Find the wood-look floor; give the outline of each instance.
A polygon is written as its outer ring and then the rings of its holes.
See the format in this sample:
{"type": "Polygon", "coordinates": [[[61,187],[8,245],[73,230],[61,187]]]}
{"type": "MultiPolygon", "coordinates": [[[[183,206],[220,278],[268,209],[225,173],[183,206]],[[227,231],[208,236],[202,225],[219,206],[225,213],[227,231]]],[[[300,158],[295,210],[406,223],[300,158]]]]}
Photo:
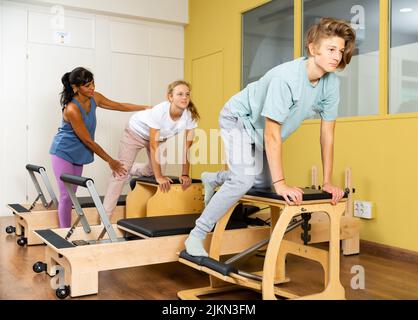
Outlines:
{"type": "MultiPolygon", "coordinates": [[[[207,275],[179,263],[169,263],[156,265],[108,271],[99,273],[99,294],[76,298],[86,300],[96,299],[125,300],[166,300],[177,299],[176,293],[181,290],[207,286],[209,283],[207,275]]],[[[410,300],[418,298],[418,266],[412,263],[396,261],[364,253],[354,256],[341,256],[341,281],[346,290],[346,298],[350,300],[404,299],[410,300]],[[350,283],[353,276],[351,269],[355,264],[363,267],[365,271],[365,289],[352,289],[350,283]]],[[[51,278],[44,273],[36,275],[32,270],[33,263],[44,260],[44,246],[19,247],[16,243],[16,237],[5,233],[5,227],[14,223],[13,217],[1,217],[0,222],[0,300],[53,300],[57,299],[50,285],[51,278]]],[[[292,281],[284,286],[299,294],[307,294],[321,291],[323,287],[323,271],[319,264],[290,255],[287,260],[287,274],[292,281]]],[[[247,290],[243,290],[232,293],[214,296],[209,299],[260,299],[260,294],[247,290]]],[[[262,266],[263,257],[253,256],[241,264],[250,269],[262,266]]]]}

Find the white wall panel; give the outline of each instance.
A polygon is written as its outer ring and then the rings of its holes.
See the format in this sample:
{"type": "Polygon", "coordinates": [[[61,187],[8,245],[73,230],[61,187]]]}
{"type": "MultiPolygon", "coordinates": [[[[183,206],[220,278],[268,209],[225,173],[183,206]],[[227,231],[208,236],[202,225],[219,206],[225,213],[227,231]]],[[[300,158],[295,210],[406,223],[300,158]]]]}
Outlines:
{"type": "Polygon", "coordinates": [[[28,17],[28,40],[31,42],[46,44],[57,44],[56,33],[64,32],[66,38],[63,42],[63,45],[68,46],[86,48],[94,48],[94,18],[81,18],[69,16],[64,16],[62,22],[62,29],[50,22],[54,19],[54,15],[46,13],[36,12],[29,12],[28,17]]]}
{"type": "Polygon", "coordinates": [[[183,27],[167,25],[155,24],[150,25],[150,55],[154,56],[169,57],[183,59],[184,57],[184,31],[183,27]]]}
{"type": "Polygon", "coordinates": [[[167,99],[167,88],[170,83],[176,80],[183,79],[184,70],[183,65],[183,60],[173,59],[168,58],[150,57],[150,76],[151,98],[151,104],[154,105],[159,103],[167,99]]]}
{"type": "Polygon", "coordinates": [[[138,24],[134,23],[126,23],[122,22],[112,21],[111,24],[111,50],[114,52],[122,52],[127,53],[147,55],[149,51],[149,29],[147,25],[138,24]]]}
{"type": "Polygon", "coordinates": [[[12,6],[4,5],[1,19],[3,32],[3,44],[2,48],[3,64],[2,69],[0,73],[3,79],[3,102],[1,106],[2,110],[3,124],[3,139],[0,148],[2,155],[1,181],[3,188],[1,208],[0,212],[4,212],[6,203],[26,202],[26,172],[25,168],[27,155],[27,134],[26,130],[27,110],[26,85],[26,61],[27,13],[12,6]]]}

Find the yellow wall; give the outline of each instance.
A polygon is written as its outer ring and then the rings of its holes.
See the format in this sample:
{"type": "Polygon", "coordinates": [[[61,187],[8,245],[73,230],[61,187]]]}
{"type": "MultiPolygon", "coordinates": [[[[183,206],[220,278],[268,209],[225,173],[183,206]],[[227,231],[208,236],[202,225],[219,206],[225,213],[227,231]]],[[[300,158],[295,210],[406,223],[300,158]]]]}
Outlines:
{"type": "MultiPolygon", "coordinates": [[[[337,120],[334,172],[334,183],[344,186],[344,169],[348,166],[352,168],[353,184],[356,189],[354,199],[373,201],[375,217],[373,220],[362,220],[361,239],[415,251],[418,251],[418,209],[414,199],[418,190],[418,114],[412,114],[401,116],[382,116],[341,119],[337,120]]],[[[261,0],[189,0],[189,16],[190,24],[186,27],[185,76],[193,85],[192,96],[202,115],[201,128],[217,128],[218,114],[224,103],[234,94],[240,90],[241,40],[241,13],[269,1],[261,0]]],[[[319,144],[319,122],[311,120],[304,123],[299,130],[286,141],[284,149],[284,165],[286,177],[290,184],[305,186],[310,184],[309,170],[313,164],[321,168],[319,144]]],[[[192,170],[193,176],[198,177],[203,170],[214,170],[215,166],[195,165],[192,170]]]]}

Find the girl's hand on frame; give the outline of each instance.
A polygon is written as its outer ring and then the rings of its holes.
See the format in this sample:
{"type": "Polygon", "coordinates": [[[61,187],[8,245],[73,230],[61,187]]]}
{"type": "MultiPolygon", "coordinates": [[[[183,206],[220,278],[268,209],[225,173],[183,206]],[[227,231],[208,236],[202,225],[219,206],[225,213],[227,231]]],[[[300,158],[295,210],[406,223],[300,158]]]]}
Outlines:
{"type": "Polygon", "coordinates": [[[183,176],[179,177],[179,180],[182,185],[182,189],[185,190],[191,185],[192,181],[192,180],[189,176],[185,175],[181,175],[183,176]]]}
{"type": "Polygon", "coordinates": [[[164,192],[164,193],[169,191],[171,186],[171,182],[172,184],[173,182],[170,178],[163,176],[161,177],[156,177],[156,180],[159,185],[161,191],[164,192]]]}

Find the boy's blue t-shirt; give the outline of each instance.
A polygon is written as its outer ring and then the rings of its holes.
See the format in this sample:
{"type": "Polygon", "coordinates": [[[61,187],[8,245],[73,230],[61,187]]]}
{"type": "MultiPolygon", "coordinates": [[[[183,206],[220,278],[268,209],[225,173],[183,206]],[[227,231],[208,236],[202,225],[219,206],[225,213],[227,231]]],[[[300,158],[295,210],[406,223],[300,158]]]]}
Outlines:
{"type": "Polygon", "coordinates": [[[333,73],[326,73],[314,87],[308,79],[306,66],[308,58],[302,57],[275,67],[269,71],[259,80],[249,84],[240,92],[232,97],[227,103],[232,114],[240,118],[252,140],[258,147],[262,147],[265,124],[265,116],[281,124],[281,136],[283,141],[299,127],[304,119],[312,118],[318,113],[322,120],[332,121],[337,118],[339,99],[339,78],[333,73]]]}

